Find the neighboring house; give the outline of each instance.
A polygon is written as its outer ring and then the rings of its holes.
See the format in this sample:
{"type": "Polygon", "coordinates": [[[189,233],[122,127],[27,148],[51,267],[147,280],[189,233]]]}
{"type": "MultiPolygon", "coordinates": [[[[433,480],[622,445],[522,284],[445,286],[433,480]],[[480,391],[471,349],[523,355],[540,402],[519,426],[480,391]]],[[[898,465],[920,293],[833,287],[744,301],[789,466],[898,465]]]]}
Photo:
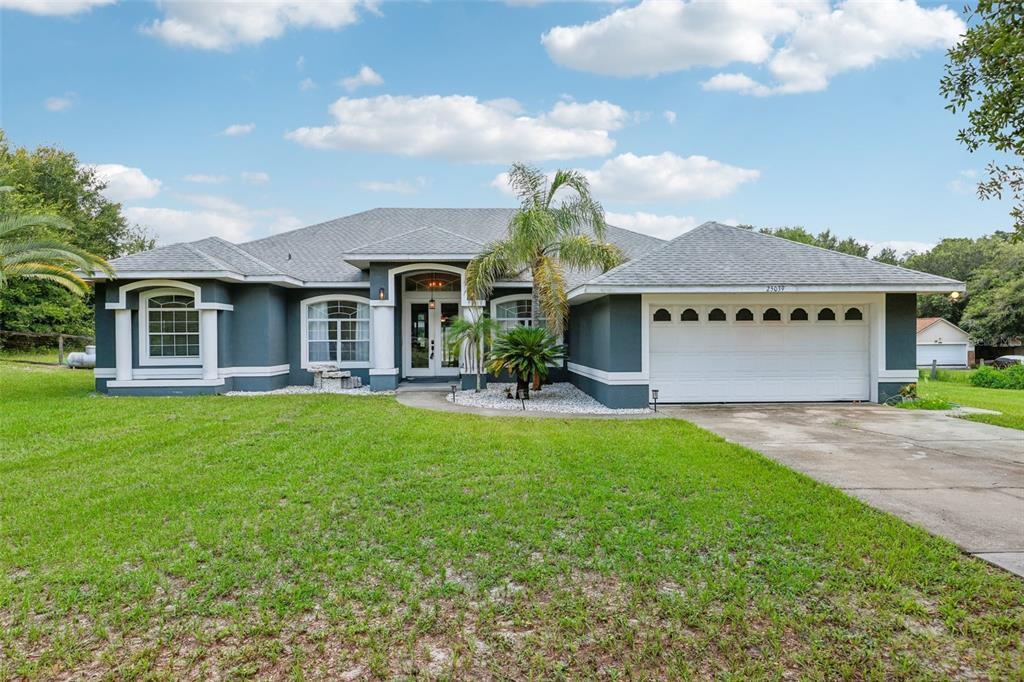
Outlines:
{"type": "MultiPolygon", "coordinates": [[[[350,370],[377,390],[393,389],[404,379],[472,382],[472,376],[446,348],[445,333],[453,316],[489,313],[505,326],[530,323],[531,287],[528,272],[498,283],[489,301],[471,300],[465,291],[464,268],[486,243],[504,237],[513,209],[376,209],[236,246],[218,238],[168,246],[114,260],[118,279],[96,283],[97,390],[114,394],[189,394],[268,389],[311,383],[310,364],[328,361],[350,370]]],[[[570,381],[608,406],[646,406],[654,388],[663,402],[883,400],[916,378],[915,338],[916,294],[965,291],[962,283],[716,223],[707,223],[669,242],[610,226],[606,238],[621,247],[630,261],[606,273],[574,271],[566,278],[570,309],[567,362],[552,371],[554,379],[570,381]]]]}
{"type": "Polygon", "coordinates": [[[940,367],[966,367],[973,365],[974,345],[965,331],[943,318],[931,317],[917,319],[917,366],[922,367],[931,366],[934,361],[940,367]]]}

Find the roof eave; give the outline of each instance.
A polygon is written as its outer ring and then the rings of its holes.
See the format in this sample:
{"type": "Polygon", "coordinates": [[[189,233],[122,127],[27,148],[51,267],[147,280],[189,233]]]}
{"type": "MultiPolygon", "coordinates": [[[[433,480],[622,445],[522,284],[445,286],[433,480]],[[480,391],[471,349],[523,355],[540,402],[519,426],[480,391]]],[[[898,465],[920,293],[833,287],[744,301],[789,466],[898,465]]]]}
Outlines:
{"type": "Polygon", "coordinates": [[[779,290],[762,285],[668,286],[583,284],[567,292],[570,301],[579,299],[581,302],[600,295],[615,294],[659,293],[666,294],[690,294],[709,293],[722,294],[745,293],[888,293],[945,294],[956,292],[963,293],[967,290],[962,282],[908,284],[830,284],[826,285],[786,284],[779,290]]]}
{"type": "Polygon", "coordinates": [[[413,254],[379,253],[350,253],[341,255],[341,259],[364,270],[371,262],[458,262],[471,260],[476,257],[479,253],[417,253],[413,254]]]}
{"type": "Polygon", "coordinates": [[[82,277],[89,281],[99,282],[119,279],[126,280],[149,279],[213,279],[230,282],[261,283],[274,283],[289,286],[299,287],[304,285],[303,281],[286,275],[243,275],[236,272],[220,270],[216,271],[186,271],[164,270],[147,270],[143,271],[115,271],[114,277],[107,277],[101,273],[82,277]]]}

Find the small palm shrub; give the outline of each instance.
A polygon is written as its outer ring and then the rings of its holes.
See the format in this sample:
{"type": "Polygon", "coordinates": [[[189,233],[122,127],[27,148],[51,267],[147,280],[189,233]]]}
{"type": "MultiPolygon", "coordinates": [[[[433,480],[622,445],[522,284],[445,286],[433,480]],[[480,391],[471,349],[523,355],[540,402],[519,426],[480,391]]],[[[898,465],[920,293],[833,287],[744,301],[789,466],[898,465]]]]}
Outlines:
{"type": "Polygon", "coordinates": [[[506,369],[517,380],[517,389],[525,399],[529,399],[529,383],[536,376],[540,381],[547,377],[550,364],[564,357],[566,348],[545,328],[519,326],[500,334],[494,340],[489,357],[488,370],[496,374],[506,369]]]}
{"type": "Polygon", "coordinates": [[[973,386],[989,388],[1024,390],[1024,365],[1016,364],[1004,369],[987,366],[980,367],[972,374],[970,382],[973,386]]]}

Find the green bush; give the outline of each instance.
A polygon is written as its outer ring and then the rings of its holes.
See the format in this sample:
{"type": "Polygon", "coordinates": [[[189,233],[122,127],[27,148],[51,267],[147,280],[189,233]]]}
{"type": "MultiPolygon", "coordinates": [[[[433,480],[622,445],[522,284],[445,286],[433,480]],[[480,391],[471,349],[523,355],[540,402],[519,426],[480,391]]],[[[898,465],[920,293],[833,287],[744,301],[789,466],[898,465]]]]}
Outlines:
{"type": "Polygon", "coordinates": [[[998,369],[988,366],[981,367],[972,374],[970,383],[974,386],[978,387],[1019,390],[1024,390],[1024,365],[1017,364],[1005,369],[998,369]]]}
{"type": "Polygon", "coordinates": [[[896,407],[904,409],[941,410],[953,409],[954,405],[950,402],[941,398],[915,398],[905,400],[895,404],[896,407]]]}

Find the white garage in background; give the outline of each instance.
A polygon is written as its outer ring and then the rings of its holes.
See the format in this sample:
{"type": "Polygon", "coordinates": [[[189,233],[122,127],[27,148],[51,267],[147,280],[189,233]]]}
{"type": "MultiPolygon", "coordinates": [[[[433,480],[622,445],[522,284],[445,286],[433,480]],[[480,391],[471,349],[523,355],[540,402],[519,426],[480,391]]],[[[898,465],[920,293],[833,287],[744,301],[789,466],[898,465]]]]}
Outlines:
{"type": "Polygon", "coordinates": [[[969,353],[975,349],[967,333],[955,325],[942,318],[932,317],[917,319],[917,365],[922,367],[931,366],[933,359],[939,367],[967,367],[969,363],[969,353]]]}
{"type": "Polygon", "coordinates": [[[730,300],[724,296],[722,302],[688,302],[685,298],[652,300],[648,303],[650,388],[658,389],[660,402],[868,401],[871,396],[871,364],[870,305],[868,301],[841,301],[839,296],[829,299],[816,297],[784,303],[773,300],[730,300]]]}

